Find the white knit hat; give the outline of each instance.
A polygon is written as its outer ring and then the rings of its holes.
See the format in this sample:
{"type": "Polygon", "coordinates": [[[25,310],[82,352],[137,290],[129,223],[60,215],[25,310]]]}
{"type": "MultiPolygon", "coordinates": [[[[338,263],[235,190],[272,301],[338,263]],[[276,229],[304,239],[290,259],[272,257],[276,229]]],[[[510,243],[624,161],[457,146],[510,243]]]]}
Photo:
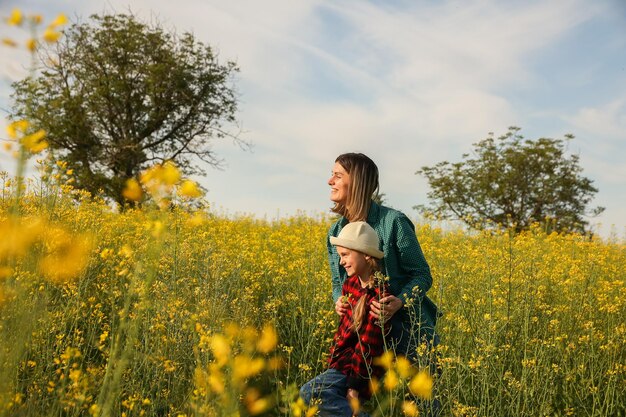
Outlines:
{"type": "Polygon", "coordinates": [[[379,250],[379,242],[377,233],[368,223],[361,221],[348,223],[346,226],[344,226],[337,237],[330,237],[330,242],[332,245],[339,246],[361,252],[379,259],[383,258],[384,253],[379,250]]]}

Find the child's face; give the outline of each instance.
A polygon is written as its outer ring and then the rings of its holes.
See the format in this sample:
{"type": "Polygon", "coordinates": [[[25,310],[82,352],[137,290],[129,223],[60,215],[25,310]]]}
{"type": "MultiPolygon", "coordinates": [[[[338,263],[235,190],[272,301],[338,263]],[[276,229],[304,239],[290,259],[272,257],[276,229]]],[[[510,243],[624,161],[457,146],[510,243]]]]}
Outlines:
{"type": "Polygon", "coordinates": [[[367,262],[366,255],[360,252],[342,247],[337,246],[337,251],[340,257],[340,263],[346,270],[348,277],[355,275],[357,275],[364,279],[368,278],[369,270],[370,268],[367,262]]]}

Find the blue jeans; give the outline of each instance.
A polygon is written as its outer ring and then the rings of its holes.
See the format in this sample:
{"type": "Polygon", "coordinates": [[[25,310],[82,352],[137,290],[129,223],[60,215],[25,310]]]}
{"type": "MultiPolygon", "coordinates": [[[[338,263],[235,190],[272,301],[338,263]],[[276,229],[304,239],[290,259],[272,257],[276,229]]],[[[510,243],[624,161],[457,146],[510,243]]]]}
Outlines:
{"type": "MultiPolygon", "coordinates": [[[[329,369],[303,385],[300,390],[300,395],[306,404],[311,404],[312,401],[317,399],[321,401],[318,405],[319,417],[350,417],[354,414],[346,397],[347,393],[347,376],[335,369],[329,369]]],[[[358,417],[368,417],[367,413],[360,413],[358,417]]]]}

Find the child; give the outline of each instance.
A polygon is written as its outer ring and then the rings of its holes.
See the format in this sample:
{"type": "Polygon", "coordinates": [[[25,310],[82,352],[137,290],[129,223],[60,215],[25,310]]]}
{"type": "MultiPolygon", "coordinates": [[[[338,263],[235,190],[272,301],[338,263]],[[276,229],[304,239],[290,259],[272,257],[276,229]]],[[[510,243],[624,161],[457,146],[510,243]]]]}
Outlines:
{"type": "Polygon", "coordinates": [[[322,402],[318,405],[319,417],[331,416],[336,417],[354,415],[350,404],[355,400],[364,401],[370,398],[370,379],[382,375],[382,369],[372,365],[372,359],[383,354],[384,338],[390,326],[383,324],[369,314],[371,301],[380,299],[388,293],[387,284],[375,278],[375,272],[379,271],[379,261],[383,256],[383,252],[379,250],[379,241],[376,231],[364,221],[347,223],[337,237],[330,237],[331,244],[337,247],[341,265],[345,268],[348,277],[342,286],[342,296],[349,306],[341,317],[330,352],[329,369],[305,384],[300,391],[300,395],[307,404],[316,398],[322,402]]]}

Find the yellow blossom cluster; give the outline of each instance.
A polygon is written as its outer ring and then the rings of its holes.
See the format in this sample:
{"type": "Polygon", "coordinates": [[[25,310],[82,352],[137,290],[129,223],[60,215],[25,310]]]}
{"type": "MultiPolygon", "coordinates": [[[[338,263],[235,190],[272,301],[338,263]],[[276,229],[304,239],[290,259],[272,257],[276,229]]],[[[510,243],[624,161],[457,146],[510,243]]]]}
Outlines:
{"type": "MultiPolygon", "coordinates": [[[[242,328],[233,322],[225,325],[224,332],[208,335],[199,322],[195,327],[200,337],[198,347],[200,352],[208,351],[212,357],[207,364],[196,367],[194,371],[194,408],[201,413],[205,413],[209,408],[214,410],[219,409],[226,415],[239,407],[239,398],[243,398],[243,404],[250,415],[260,415],[274,406],[275,398],[271,395],[263,394],[260,386],[251,384],[252,379],[258,380],[261,374],[277,372],[283,365],[279,356],[269,356],[278,346],[278,335],[273,325],[267,324],[259,331],[249,326],[242,328]]],[[[198,355],[198,362],[203,363],[202,359],[198,355]]]]}
{"type": "MultiPolygon", "coordinates": [[[[39,41],[36,31],[37,27],[42,24],[44,20],[42,15],[36,14],[26,16],[20,8],[15,8],[5,20],[8,25],[20,27],[26,25],[30,27],[31,36],[26,42],[26,47],[31,53],[36,51],[39,41]]],[[[62,27],[68,23],[68,17],[64,14],[59,14],[54,20],[47,25],[41,37],[42,40],[48,43],[57,43],[62,34],[62,27]]],[[[3,38],[2,43],[7,46],[12,47],[17,47],[18,43],[14,39],[8,38],[3,38]]]]}
{"type": "MultiPolygon", "coordinates": [[[[392,391],[398,388],[402,384],[406,384],[412,394],[420,398],[427,400],[432,398],[433,378],[426,369],[419,370],[404,356],[395,356],[392,351],[387,351],[381,356],[374,359],[374,364],[378,365],[385,369],[383,381],[383,387],[388,391],[392,391]]],[[[379,382],[373,381],[372,391],[375,393],[379,391],[380,387],[379,382]]]]}
{"type": "MultiPolygon", "coordinates": [[[[420,368],[404,356],[396,356],[392,351],[388,350],[379,357],[374,359],[374,364],[382,367],[385,371],[382,381],[374,379],[371,382],[371,390],[375,397],[381,397],[383,401],[389,401],[389,395],[404,397],[401,406],[402,411],[405,416],[414,417],[420,415],[420,406],[424,412],[424,407],[428,407],[428,403],[420,404],[424,402],[433,399],[434,379],[430,372],[429,368],[420,368]],[[397,393],[407,393],[403,396],[397,393]]],[[[353,408],[358,409],[358,406],[353,405],[353,408]]]]}
{"type": "Polygon", "coordinates": [[[201,197],[202,193],[196,182],[189,179],[183,179],[179,170],[172,161],[166,161],[161,164],[157,164],[141,173],[138,180],[134,178],[127,179],[123,195],[127,199],[133,201],[141,201],[144,195],[144,188],[153,199],[162,207],[167,207],[175,194],[184,199],[191,199],[201,197]]]}
{"type": "MultiPolygon", "coordinates": [[[[31,128],[30,123],[26,120],[18,120],[10,123],[7,127],[7,133],[10,141],[16,141],[28,151],[34,154],[39,153],[48,147],[48,143],[45,141],[46,131],[39,129],[31,133],[30,134],[31,128]]],[[[12,142],[5,142],[5,150],[12,150],[12,142]]]]}
{"type": "Polygon", "coordinates": [[[4,236],[0,243],[0,278],[8,278],[14,274],[14,268],[24,264],[34,253],[38,254],[35,271],[40,272],[42,276],[55,283],[64,283],[77,278],[85,269],[91,252],[92,244],[88,236],[69,232],[66,228],[51,224],[44,217],[29,217],[23,218],[10,216],[0,221],[0,235],[4,236]]]}

